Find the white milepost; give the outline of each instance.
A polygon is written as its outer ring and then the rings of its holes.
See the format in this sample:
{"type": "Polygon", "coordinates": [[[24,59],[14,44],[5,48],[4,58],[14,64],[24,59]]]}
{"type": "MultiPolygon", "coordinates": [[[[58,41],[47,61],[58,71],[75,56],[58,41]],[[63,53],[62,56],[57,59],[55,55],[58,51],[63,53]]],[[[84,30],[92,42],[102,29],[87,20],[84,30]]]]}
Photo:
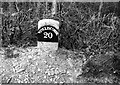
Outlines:
{"type": "Polygon", "coordinates": [[[41,48],[46,51],[54,51],[58,49],[58,37],[59,31],[58,33],[59,29],[59,22],[55,20],[51,19],[43,19],[39,21],[38,24],[38,28],[37,39],[38,37],[37,46],[39,48],[41,48]]]}

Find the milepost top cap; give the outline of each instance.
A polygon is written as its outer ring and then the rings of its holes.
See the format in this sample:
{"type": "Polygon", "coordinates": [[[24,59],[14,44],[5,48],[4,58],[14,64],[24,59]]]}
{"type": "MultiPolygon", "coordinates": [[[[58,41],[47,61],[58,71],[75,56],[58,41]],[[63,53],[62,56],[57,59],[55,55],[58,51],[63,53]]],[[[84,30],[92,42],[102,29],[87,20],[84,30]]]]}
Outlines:
{"type": "Polygon", "coordinates": [[[43,19],[39,21],[38,24],[38,29],[39,29],[44,26],[46,25],[50,25],[56,27],[54,28],[59,29],[59,21],[52,19],[43,19]]]}

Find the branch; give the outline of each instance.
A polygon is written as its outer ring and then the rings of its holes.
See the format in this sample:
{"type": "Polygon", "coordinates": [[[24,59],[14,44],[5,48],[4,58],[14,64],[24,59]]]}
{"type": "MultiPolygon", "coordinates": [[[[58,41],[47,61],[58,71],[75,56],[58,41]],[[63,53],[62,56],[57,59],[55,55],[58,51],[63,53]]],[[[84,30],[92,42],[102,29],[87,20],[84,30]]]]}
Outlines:
{"type": "Polygon", "coordinates": [[[53,6],[52,11],[52,15],[53,17],[56,13],[56,0],[53,0],[53,6]]]}
{"type": "Polygon", "coordinates": [[[18,7],[17,3],[16,1],[15,5],[18,12],[20,11],[18,7]]]}
{"type": "Polygon", "coordinates": [[[100,17],[103,4],[103,0],[101,0],[99,8],[98,16],[98,20],[100,17]]]}

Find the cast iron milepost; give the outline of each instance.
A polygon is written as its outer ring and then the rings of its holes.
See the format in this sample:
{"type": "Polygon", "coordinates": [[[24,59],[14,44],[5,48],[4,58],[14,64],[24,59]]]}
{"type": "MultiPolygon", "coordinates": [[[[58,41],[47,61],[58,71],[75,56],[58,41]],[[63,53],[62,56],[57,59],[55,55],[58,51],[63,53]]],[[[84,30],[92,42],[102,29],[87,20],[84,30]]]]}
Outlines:
{"type": "Polygon", "coordinates": [[[43,50],[50,51],[57,50],[58,48],[58,42],[59,28],[59,22],[55,20],[51,19],[43,19],[39,21],[38,24],[38,30],[37,37],[38,39],[37,44],[38,48],[42,48],[43,50]]]}

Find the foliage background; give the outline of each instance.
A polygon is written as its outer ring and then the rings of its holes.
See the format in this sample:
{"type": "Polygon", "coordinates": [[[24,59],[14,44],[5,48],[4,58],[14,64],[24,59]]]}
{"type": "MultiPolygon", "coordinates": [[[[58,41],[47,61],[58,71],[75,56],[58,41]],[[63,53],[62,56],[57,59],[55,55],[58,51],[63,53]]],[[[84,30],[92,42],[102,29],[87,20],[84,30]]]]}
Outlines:
{"type": "Polygon", "coordinates": [[[103,3],[103,5],[101,11],[101,15],[99,19],[97,19],[99,10],[100,2],[95,3],[91,2],[93,3],[87,2],[89,3],[71,2],[58,2],[57,5],[57,12],[55,16],[51,17],[51,13],[52,3],[50,2],[47,3],[43,2],[1,2],[4,14],[3,19],[3,46],[9,46],[7,45],[12,44],[18,46],[36,45],[36,40],[35,36],[37,29],[37,24],[38,20],[45,18],[50,18],[58,20],[61,24],[60,29],[60,43],[59,47],[64,47],[68,49],[81,49],[83,46],[83,48],[88,47],[89,44],[94,43],[90,40],[93,39],[95,40],[95,34],[99,34],[98,31],[98,29],[102,27],[102,24],[107,23],[110,24],[107,19],[110,18],[115,15],[115,16],[119,14],[117,13],[118,7],[118,3],[113,2],[109,3],[103,3]],[[98,28],[97,26],[98,26],[97,24],[101,24],[98,28]],[[104,18],[104,20],[103,21],[103,16],[106,15],[104,18]],[[95,22],[96,23],[96,27],[95,24],[95,22]],[[5,37],[6,35],[7,37],[7,38],[5,37]],[[93,25],[94,23],[94,27],[93,25]],[[93,32],[94,30],[94,34],[93,32]],[[92,36],[91,34],[92,32],[92,36]]]}

